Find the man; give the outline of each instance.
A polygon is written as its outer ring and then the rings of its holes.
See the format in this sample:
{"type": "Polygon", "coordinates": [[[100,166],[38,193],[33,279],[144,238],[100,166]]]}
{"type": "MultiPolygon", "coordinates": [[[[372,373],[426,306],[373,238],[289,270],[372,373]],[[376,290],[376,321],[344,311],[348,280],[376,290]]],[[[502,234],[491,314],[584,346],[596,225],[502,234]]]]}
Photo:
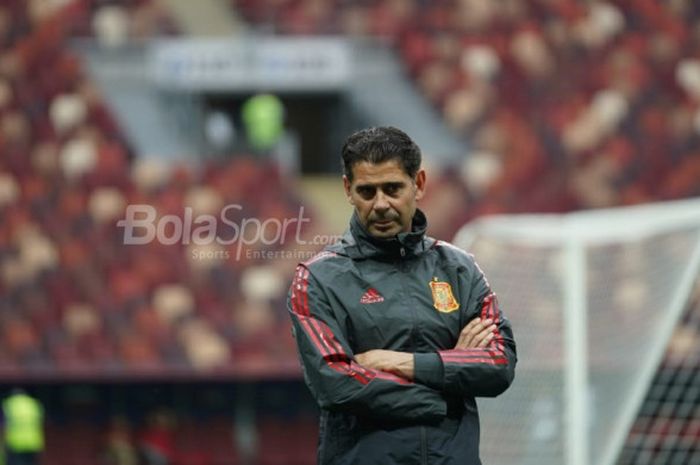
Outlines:
{"type": "Polygon", "coordinates": [[[40,403],[21,389],[16,389],[2,402],[2,411],[4,422],[4,443],[6,455],[6,465],[33,465],[39,463],[39,456],[44,447],[43,420],[43,409],[40,403]]]}
{"type": "Polygon", "coordinates": [[[309,261],[298,266],[287,300],[307,385],[322,409],[318,458],[319,465],[354,464],[445,464],[480,465],[479,455],[479,422],[475,396],[499,396],[513,381],[516,358],[515,343],[509,322],[503,316],[488,282],[470,255],[449,244],[426,236],[427,219],[415,204],[425,193],[426,179],[419,148],[405,133],[393,127],[365,128],[347,138],[342,150],[344,192],[355,209],[348,230],[340,243],[331,246],[309,261]]]}

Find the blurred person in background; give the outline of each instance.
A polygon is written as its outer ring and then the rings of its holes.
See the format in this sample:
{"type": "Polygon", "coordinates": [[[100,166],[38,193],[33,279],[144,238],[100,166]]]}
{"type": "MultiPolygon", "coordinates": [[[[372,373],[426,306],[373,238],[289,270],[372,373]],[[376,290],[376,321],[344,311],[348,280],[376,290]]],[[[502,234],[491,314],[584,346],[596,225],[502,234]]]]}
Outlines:
{"type": "Polygon", "coordinates": [[[241,112],[242,120],[244,125],[246,138],[249,148],[258,153],[268,153],[274,149],[280,140],[284,133],[284,125],[285,111],[283,103],[276,95],[267,93],[263,93],[254,95],[246,100],[243,105],[241,112]]]}
{"type": "Polygon", "coordinates": [[[510,386],[514,376],[516,349],[511,326],[499,308],[494,292],[472,256],[452,245],[426,236],[427,218],[415,205],[424,195],[427,175],[421,167],[421,151],[404,131],[390,127],[364,129],[348,137],[342,150],[344,192],[355,209],[343,239],[298,267],[288,296],[288,304],[307,385],[321,408],[318,464],[358,464],[459,463],[465,465],[479,465],[479,422],[475,396],[498,396],[510,386]]]}
{"type": "Polygon", "coordinates": [[[106,433],[104,448],[100,463],[103,465],[139,465],[139,460],[137,448],[134,443],[131,424],[127,418],[122,416],[116,416],[111,419],[108,429],[106,433]]]}
{"type": "Polygon", "coordinates": [[[143,463],[147,465],[167,465],[173,462],[175,454],[174,424],[175,420],[173,415],[168,411],[164,409],[157,409],[149,414],[146,427],[140,434],[139,443],[139,448],[143,459],[143,463]]]}
{"type": "Polygon", "coordinates": [[[39,458],[44,446],[44,436],[43,425],[44,415],[43,408],[39,401],[29,395],[23,389],[16,389],[2,402],[2,411],[3,417],[5,460],[5,465],[35,465],[39,463],[39,458]]]}
{"type": "Polygon", "coordinates": [[[285,127],[286,110],[283,102],[277,95],[270,93],[257,93],[246,100],[243,104],[241,110],[241,116],[245,137],[245,149],[256,155],[273,159],[277,163],[284,174],[292,176],[298,174],[300,162],[299,156],[299,141],[295,132],[285,127]]]}

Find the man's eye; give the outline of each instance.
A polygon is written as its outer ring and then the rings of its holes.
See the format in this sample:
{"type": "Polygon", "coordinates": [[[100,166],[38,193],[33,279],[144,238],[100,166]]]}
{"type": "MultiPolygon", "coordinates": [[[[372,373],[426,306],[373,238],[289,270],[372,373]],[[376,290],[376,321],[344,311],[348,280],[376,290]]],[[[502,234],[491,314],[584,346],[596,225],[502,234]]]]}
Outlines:
{"type": "Polygon", "coordinates": [[[368,199],[373,197],[376,191],[372,188],[366,187],[361,187],[357,189],[358,194],[364,198],[368,199]]]}
{"type": "Polygon", "coordinates": [[[394,195],[398,193],[399,191],[399,186],[395,185],[388,185],[383,188],[384,192],[388,195],[394,195]]]}

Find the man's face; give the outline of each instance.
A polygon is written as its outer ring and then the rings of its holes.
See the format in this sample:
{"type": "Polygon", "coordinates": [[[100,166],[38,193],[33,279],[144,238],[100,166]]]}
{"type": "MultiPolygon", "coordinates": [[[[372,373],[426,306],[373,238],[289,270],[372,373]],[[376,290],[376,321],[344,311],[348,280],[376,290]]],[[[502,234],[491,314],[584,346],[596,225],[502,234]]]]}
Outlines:
{"type": "Polygon", "coordinates": [[[343,177],[346,196],[355,209],[361,222],[371,235],[378,238],[391,238],[401,232],[407,232],[411,230],[411,224],[416,208],[416,201],[423,197],[425,186],[425,171],[420,169],[414,180],[406,174],[398,160],[391,160],[378,164],[362,161],[353,165],[353,179],[351,183],[346,176],[343,177]]]}

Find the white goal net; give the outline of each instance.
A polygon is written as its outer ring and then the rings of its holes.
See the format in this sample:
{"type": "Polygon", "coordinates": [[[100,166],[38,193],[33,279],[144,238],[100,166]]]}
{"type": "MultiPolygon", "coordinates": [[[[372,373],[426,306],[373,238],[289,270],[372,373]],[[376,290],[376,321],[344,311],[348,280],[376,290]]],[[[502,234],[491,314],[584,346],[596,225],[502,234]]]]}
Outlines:
{"type": "Polygon", "coordinates": [[[482,422],[481,458],[487,465],[610,465],[614,464],[698,274],[700,263],[700,199],[559,215],[507,215],[485,218],[465,226],[455,237],[455,244],[474,254],[499,297],[500,304],[514,328],[519,358],[514,385],[497,399],[479,399],[482,422]]]}

